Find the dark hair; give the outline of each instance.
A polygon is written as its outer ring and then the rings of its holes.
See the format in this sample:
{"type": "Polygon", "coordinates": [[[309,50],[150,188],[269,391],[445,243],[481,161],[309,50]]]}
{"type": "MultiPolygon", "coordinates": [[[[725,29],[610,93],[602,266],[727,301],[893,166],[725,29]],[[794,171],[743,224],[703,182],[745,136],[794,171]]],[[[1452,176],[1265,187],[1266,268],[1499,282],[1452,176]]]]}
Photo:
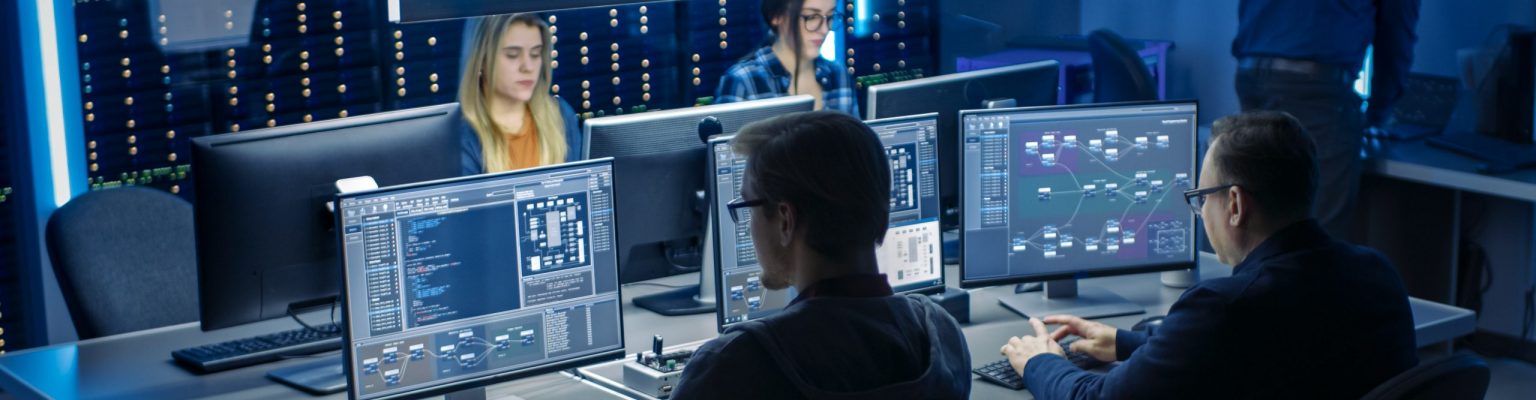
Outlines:
{"type": "MultiPolygon", "coordinates": [[[[794,68],[793,75],[799,78],[801,59],[803,52],[803,32],[801,28],[801,20],[798,15],[804,6],[804,0],[762,0],[760,8],[764,23],[768,25],[771,31],[777,37],[780,27],[773,26],[773,18],[784,16],[786,26],[781,28],[789,33],[789,37],[778,40],[788,40],[795,57],[793,61],[794,68]]],[[[800,79],[795,79],[791,84],[796,90],[800,79]]]]}
{"type": "Polygon", "coordinates": [[[748,156],[746,173],[753,192],[771,205],[782,201],[796,208],[808,246],[835,260],[845,261],[857,251],[882,242],[887,229],[890,197],[890,166],[883,147],[875,133],[858,119],[839,112],[819,111],[789,114],[754,123],[742,128],[733,141],[735,152],[748,156]]]}
{"type": "Polygon", "coordinates": [[[1223,117],[1213,123],[1210,148],[1218,179],[1224,183],[1236,185],[1252,193],[1265,214],[1278,218],[1301,218],[1310,216],[1318,184],[1318,171],[1314,141],[1299,120],[1287,113],[1275,111],[1254,111],[1223,117]]]}

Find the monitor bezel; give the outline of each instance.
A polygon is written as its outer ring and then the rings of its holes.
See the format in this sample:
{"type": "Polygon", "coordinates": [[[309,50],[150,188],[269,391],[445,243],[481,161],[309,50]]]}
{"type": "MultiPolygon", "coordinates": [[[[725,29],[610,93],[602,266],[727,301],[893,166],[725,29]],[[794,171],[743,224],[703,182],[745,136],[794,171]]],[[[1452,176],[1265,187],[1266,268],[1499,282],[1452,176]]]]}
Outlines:
{"type": "MultiPolygon", "coordinates": [[[[595,131],[606,130],[611,128],[661,120],[671,120],[698,121],[707,117],[765,108],[789,107],[809,103],[814,104],[815,98],[809,95],[794,95],[728,103],[722,103],[666,110],[657,110],[633,114],[613,115],[588,119],[584,121],[582,128],[585,138],[581,152],[583,158],[590,157],[595,136],[595,131]]],[[[722,127],[726,134],[735,134],[732,130],[722,127]]]]}
{"type": "MultiPolygon", "coordinates": [[[[892,95],[898,95],[907,90],[925,87],[952,84],[970,80],[1035,70],[1054,66],[1058,69],[1057,89],[1058,95],[1063,85],[1059,75],[1063,65],[1055,60],[1041,60],[1027,63],[976,70],[881,84],[871,86],[867,89],[866,98],[870,99],[868,103],[865,118],[871,118],[867,121],[876,121],[878,102],[873,100],[882,92],[893,92],[892,95]]],[[[1052,107],[1054,106],[1030,106],[1018,108],[1052,107]]],[[[889,117],[884,119],[903,118],[901,117],[889,117]]],[[[957,111],[967,111],[963,109],[957,111]]]]}
{"type": "MultiPolygon", "coordinates": [[[[614,143],[620,138],[636,132],[618,131],[633,129],[635,125],[679,123],[686,132],[674,132],[680,137],[686,137],[687,148],[656,149],[648,147],[644,152],[630,153],[602,151],[600,147],[596,154],[614,157],[617,176],[652,178],[642,170],[627,169],[620,173],[617,168],[622,165],[632,165],[640,160],[658,161],[669,172],[680,172],[688,162],[672,163],[652,157],[663,155],[698,155],[698,163],[687,169],[704,173],[695,176],[701,178],[711,175],[707,169],[696,169],[711,161],[707,152],[708,140],[700,140],[697,129],[698,123],[710,117],[720,123],[721,135],[734,135],[737,130],[753,122],[788,112],[814,111],[815,98],[808,94],[779,97],[601,117],[586,120],[582,126],[586,138],[580,151],[584,158],[592,157],[597,142],[614,143]]],[[[680,212],[676,209],[662,209],[648,215],[624,214],[630,222],[625,230],[616,230],[615,243],[621,258],[629,261],[621,272],[621,282],[629,283],[690,272],[658,264],[655,259],[648,259],[645,253],[660,241],[698,237],[702,248],[710,216],[693,214],[690,206],[688,212],[680,212]],[[648,227],[646,232],[635,231],[641,225],[648,227]]],[[[688,185],[684,176],[681,183],[670,184],[661,189],[650,187],[645,188],[647,193],[659,193],[626,205],[616,205],[616,209],[631,210],[671,203],[659,199],[676,196],[678,201],[695,198],[694,190],[709,191],[709,182],[700,181],[698,186],[681,193],[668,190],[688,185]]],[[[633,180],[626,180],[615,184],[615,191],[630,191],[633,180]]]]}
{"type": "MultiPolygon", "coordinates": [[[[529,368],[502,372],[435,385],[429,387],[369,398],[373,400],[411,398],[439,395],[469,388],[480,387],[623,358],[626,354],[623,285],[618,282],[617,272],[622,266],[618,265],[620,258],[615,257],[615,285],[618,298],[619,336],[619,347],[615,349],[529,368]]],[[[334,214],[336,226],[343,226],[341,204],[343,200],[448,184],[460,184],[501,179],[519,175],[531,175],[565,169],[576,169],[587,166],[606,165],[612,174],[613,158],[587,160],[509,171],[420,182],[336,195],[334,200],[337,210],[334,214]]],[[[345,248],[343,232],[335,235],[338,244],[337,260],[342,271],[342,282],[340,303],[341,307],[343,373],[347,382],[347,398],[355,400],[360,398],[355,380],[353,353],[352,311],[349,303],[349,275],[345,273],[347,267],[343,252],[345,248]]],[[[616,204],[619,200],[615,193],[611,193],[612,202],[616,204]]],[[[614,217],[613,224],[618,222],[614,217]]]]}
{"type": "MultiPolygon", "coordinates": [[[[219,173],[232,171],[225,163],[199,160],[233,157],[227,153],[246,154],[241,148],[281,140],[314,140],[313,135],[335,135],[339,132],[372,128],[390,130],[394,124],[415,123],[424,119],[444,123],[437,128],[449,128],[453,131],[430,131],[444,140],[442,150],[458,147],[462,117],[459,103],[455,102],[300,124],[244,131],[237,135],[212,135],[192,138],[189,144],[191,159],[204,166],[193,171],[190,177],[194,186],[210,189],[193,192],[195,248],[196,252],[200,330],[209,331],[287,317],[283,311],[305,302],[334,299],[340,292],[310,293],[301,299],[288,293],[277,295],[253,296],[272,290],[261,278],[254,283],[232,284],[218,277],[241,274],[258,275],[283,270],[284,264],[270,262],[264,266],[251,266],[238,263],[231,264],[229,247],[240,247],[239,242],[224,241],[221,233],[227,225],[217,225],[208,221],[228,219],[217,216],[239,207],[195,207],[215,200],[209,197],[215,184],[235,186],[237,180],[219,173]],[[268,303],[274,296],[289,302],[270,313],[268,303]],[[245,304],[231,304],[230,297],[250,296],[240,302],[245,304]]],[[[305,269],[303,278],[319,280],[327,279],[316,273],[330,263],[328,259],[306,264],[317,268],[305,269]]],[[[442,153],[453,159],[451,169],[444,169],[439,177],[451,177],[461,173],[458,153],[442,153]]],[[[317,199],[331,198],[331,192],[311,194],[317,199]]],[[[316,221],[329,221],[318,210],[312,217],[316,221]]],[[[271,153],[261,153],[263,163],[271,161],[271,153]]],[[[373,176],[378,179],[386,179],[375,168],[373,176]]],[[[324,235],[316,235],[315,240],[325,240],[324,235]]],[[[421,170],[424,166],[416,165],[414,169],[421,170]]],[[[384,175],[396,175],[396,170],[384,175]]],[[[348,178],[342,175],[330,179],[348,178]]],[[[418,132],[419,137],[429,132],[418,132]]]]}
{"type": "MultiPolygon", "coordinates": [[[[966,279],[966,232],[964,207],[962,203],[958,234],[959,286],[964,289],[968,289],[1024,283],[1072,279],[1079,279],[1192,269],[1198,265],[1199,260],[1197,247],[1202,236],[1200,230],[1193,226],[1193,242],[1189,247],[1189,261],[1180,261],[1082,271],[1022,275],[977,279],[966,279]]],[[[1182,100],[1144,101],[1024,107],[993,109],[961,110],[957,117],[961,135],[960,140],[964,140],[963,126],[966,117],[1027,112],[1047,112],[1092,109],[1102,109],[1145,106],[1177,106],[1190,105],[1195,107],[1193,122],[1195,131],[1190,144],[1192,153],[1196,157],[1192,179],[1198,180],[1202,162],[1199,151],[1199,100],[1182,100]]],[[[959,154],[961,166],[957,180],[963,197],[967,186],[964,168],[965,154],[963,150],[959,154]]],[[[1200,219],[1191,215],[1193,223],[1198,224],[1200,219]]]]}

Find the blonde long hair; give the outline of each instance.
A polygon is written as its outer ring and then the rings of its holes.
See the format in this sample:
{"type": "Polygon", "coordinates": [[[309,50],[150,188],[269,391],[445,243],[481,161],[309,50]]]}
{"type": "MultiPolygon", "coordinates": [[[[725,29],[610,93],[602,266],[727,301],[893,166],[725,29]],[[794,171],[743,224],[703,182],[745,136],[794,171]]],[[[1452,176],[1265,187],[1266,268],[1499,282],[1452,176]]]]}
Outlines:
{"type": "Polygon", "coordinates": [[[469,44],[473,46],[465,62],[465,68],[460,85],[459,96],[463,117],[475,130],[481,144],[485,172],[496,172],[508,170],[511,164],[502,132],[508,128],[517,129],[521,127],[502,127],[497,125],[488,109],[489,97],[495,84],[495,68],[502,35],[513,23],[538,28],[543,46],[542,66],[528,106],[537,131],[539,147],[539,165],[563,163],[569,150],[565,135],[565,123],[559,107],[550,94],[551,61],[550,52],[552,48],[549,26],[534,13],[491,16],[482,18],[469,44]]]}

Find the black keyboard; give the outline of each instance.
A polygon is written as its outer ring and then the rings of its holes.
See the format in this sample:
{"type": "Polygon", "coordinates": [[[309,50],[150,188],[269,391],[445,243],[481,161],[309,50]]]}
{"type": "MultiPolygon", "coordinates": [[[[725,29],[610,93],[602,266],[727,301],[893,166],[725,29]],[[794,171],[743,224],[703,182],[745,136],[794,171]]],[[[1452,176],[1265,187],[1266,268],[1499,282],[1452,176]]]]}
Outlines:
{"type": "Polygon", "coordinates": [[[1013,390],[1020,390],[1024,389],[1025,385],[1023,378],[1014,370],[1007,359],[1004,359],[990,363],[978,368],[973,369],[973,372],[988,381],[1013,390]]]}
{"type": "Polygon", "coordinates": [[[1088,370],[1096,369],[1109,363],[1094,358],[1087,353],[1071,351],[1065,349],[1070,349],[1071,344],[1081,339],[1077,337],[1070,337],[1059,342],[1063,349],[1066,350],[1065,358],[1070,362],[1081,369],[1088,370]]]}
{"type": "Polygon", "coordinates": [[[316,325],[313,329],[303,328],[225,342],[177,350],[172,353],[173,359],[183,366],[198,372],[209,373],[280,360],[287,357],[309,355],[341,348],[341,327],[335,324],[316,325]]]}
{"type": "Polygon", "coordinates": [[[1500,173],[1505,173],[1536,166],[1536,148],[1531,145],[1515,143],[1479,134],[1461,134],[1449,134],[1427,138],[1427,144],[1458,153],[1486,162],[1477,166],[1478,172],[1495,174],[1500,173]]]}
{"type": "MultiPolygon", "coordinates": [[[[1024,390],[1025,384],[1022,378],[1012,367],[1007,358],[987,364],[972,371],[988,381],[1013,390],[1024,390]]],[[[1110,363],[1095,359],[1086,353],[1067,351],[1065,358],[1079,368],[1086,370],[1094,369],[1110,363]]],[[[1059,342],[1063,349],[1068,349],[1072,343],[1079,339],[1074,337],[1059,342]]]]}

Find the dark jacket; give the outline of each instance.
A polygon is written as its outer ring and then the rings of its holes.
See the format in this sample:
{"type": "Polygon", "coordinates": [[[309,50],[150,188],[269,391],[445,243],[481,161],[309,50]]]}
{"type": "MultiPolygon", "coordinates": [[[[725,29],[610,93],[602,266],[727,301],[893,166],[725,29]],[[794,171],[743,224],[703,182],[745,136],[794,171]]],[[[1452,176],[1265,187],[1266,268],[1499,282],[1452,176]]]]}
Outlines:
{"type": "Polygon", "coordinates": [[[1240,2],[1238,32],[1232,44],[1232,54],[1237,57],[1278,57],[1307,60],[1355,69],[1359,69],[1365,60],[1367,46],[1374,46],[1372,57],[1374,71],[1367,114],[1369,123],[1384,122],[1391,107],[1401,95],[1412,64],[1417,37],[1415,26],[1419,18],[1420,0],[1244,0],[1240,2]]]}
{"type": "Polygon", "coordinates": [[[671,399],[782,399],[805,398],[834,399],[964,399],[970,394],[970,359],[963,334],[952,317],[925,297],[896,295],[880,297],[817,297],[795,302],[776,315],[735,325],[718,338],[703,345],[690,360],[671,399]]]}
{"type": "MultiPolygon", "coordinates": [[[[461,121],[460,125],[462,156],[462,176],[475,175],[485,173],[481,143],[473,127],[465,121],[461,121]]],[[[565,130],[565,136],[568,149],[565,161],[569,162],[582,160],[585,143],[585,135],[580,126],[580,121],[573,109],[558,97],[552,97],[560,108],[565,130]]]]}
{"type": "Polygon", "coordinates": [[[1117,354],[1123,362],[1106,375],[1084,372],[1056,354],[1034,357],[1023,372],[1028,388],[1039,399],[1132,398],[1253,398],[1356,399],[1383,382],[1417,364],[1413,323],[1407,296],[1396,270],[1377,252],[1331,239],[1314,220],[1286,227],[1258,246],[1236,267],[1231,277],[1204,281],[1189,289],[1172,307],[1160,328],[1145,333],[1117,331],[1117,354]]]}

